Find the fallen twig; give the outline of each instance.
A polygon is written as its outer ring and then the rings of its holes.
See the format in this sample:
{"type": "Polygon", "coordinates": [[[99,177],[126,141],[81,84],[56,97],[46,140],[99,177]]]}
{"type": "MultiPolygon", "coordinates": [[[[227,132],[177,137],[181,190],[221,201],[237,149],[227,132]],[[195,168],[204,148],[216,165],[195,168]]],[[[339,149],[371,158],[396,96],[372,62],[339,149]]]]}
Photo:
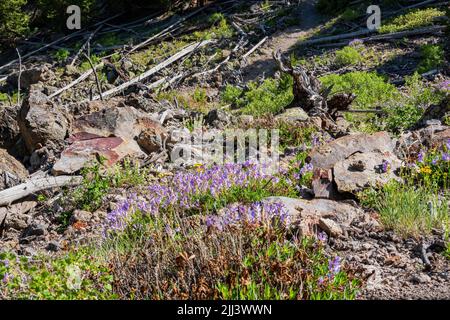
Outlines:
{"type": "Polygon", "coordinates": [[[19,65],[18,83],[18,90],[17,105],[20,105],[20,86],[22,70],[22,59],[19,51],[17,47],[16,50],[18,55],[19,65]]]}
{"type": "Polygon", "coordinates": [[[68,65],[73,66],[75,62],[78,58],[78,57],[85,48],[90,42],[95,35],[103,26],[103,24],[101,24],[97,29],[92,32],[88,38],[75,55],[72,60],[70,64],[68,65]]]}
{"type": "Polygon", "coordinates": [[[103,100],[102,91],[99,79],[95,68],[90,58],[84,52],[83,55],[88,61],[91,67],[92,71],[94,74],[97,86],[99,93],[100,100],[104,101],[103,100]]]}
{"type": "Polygon", "coordinates": [[[259,42],[254,46],[246,53],[242,56],[242,60],[243,58],[244,60],[249,56],[258,48],[269,38],[267,36],[265,37],[259,42]]]}

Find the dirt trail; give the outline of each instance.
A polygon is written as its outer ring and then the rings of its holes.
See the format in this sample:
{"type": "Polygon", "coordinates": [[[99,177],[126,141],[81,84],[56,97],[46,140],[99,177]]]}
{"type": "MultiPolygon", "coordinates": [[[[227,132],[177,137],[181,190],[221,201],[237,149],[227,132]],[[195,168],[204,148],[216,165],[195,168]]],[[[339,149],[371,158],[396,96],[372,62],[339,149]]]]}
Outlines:
{"type": "Polygon", "coordinates": [[[279,49],[285,54],[291,52],[301,37],[308,33],[313,29],[322,24],[324,18],[317,12],[315,6],[318,0],[303,0],[297,9],[295,14],[298,18],[298,25],[286,29],[281,31],[278,31],[269,38],[268,41],[247,59],[247,62],[242,71],[243,80],[246,82],[255,79],[260,75],[271,76],[276,70],[276,64],[272,56],[273,51],[279,49]]]}

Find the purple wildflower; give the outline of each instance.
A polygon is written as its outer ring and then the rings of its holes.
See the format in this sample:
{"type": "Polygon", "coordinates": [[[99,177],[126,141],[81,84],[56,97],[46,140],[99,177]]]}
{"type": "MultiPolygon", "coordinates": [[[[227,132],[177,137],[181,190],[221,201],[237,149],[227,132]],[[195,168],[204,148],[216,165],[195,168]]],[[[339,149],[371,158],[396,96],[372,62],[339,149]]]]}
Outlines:
{"type": "Polygon", "coordinates": [[[299,175],[303,175],[308,172],[312,172],[313,170],[313,165],[310,163],[305,164],[302,168],[301,168],[299,173],[301,174],[299,175]]]}
{"type": "Polygon", "coordinates": [[[423,163],[424,161],[425,154],[423,150],[421,150],[418,155],[418,161],[419,163],[423,163]]]}
{"type": "Polygon", "coordinates": [[[442,156],[442,161],[446,162],[450,162],[450,153],[443,153],[442,156]]]}
{"type": "Polygon", "coordinates": [[[319,285],[322,285],[324,282],[324,277],[319,277],[318,282],[319,285]]]}
{"type": "Polygon", "coordinates": [[[383,173],[387,173],[390,169],[390,165],[389,161],[385,160],[383,160],[382,165],[382,171],[383,173]]]}
{"type": "Polygon", "coordinates": [[[4,266],[4,267],[8,268],[9,266],[9,260],[7,259],[3,260],[0,260],[0,261],[4,266]]]}
{"type": "Polygon", "coordinates": [[[318,235],[318,240],[321,242],[326,242],[327,240],[327,236],[325,232],[320,232],[318,235]]]}
{"type": "Polygon", "coordinates": [[[329,266],[328,266],[330,273],[331,276],[333,276],[340,272],[341,264],[341,260],[339,256],[336,256],[334,259],[329,261],[329,266]]]}
{"type": "Polygon", "coordinates": [[[349,42],[350,47],[351,46],[354,46],[361,45],[365,42],[361,39],[355,39],[349,42]]]}
{"type": "Polygon", "coordinates": [[[3,283],[8,283],[11,277],[9,273],[5,273],[2,280],[3,283]]]}
{"type": "Polygon", "coordinates": [[[439,159],[440,158],[436,157],[432,160],[431,164],[432,162],[432,165],[436,165],[439,159]]]}

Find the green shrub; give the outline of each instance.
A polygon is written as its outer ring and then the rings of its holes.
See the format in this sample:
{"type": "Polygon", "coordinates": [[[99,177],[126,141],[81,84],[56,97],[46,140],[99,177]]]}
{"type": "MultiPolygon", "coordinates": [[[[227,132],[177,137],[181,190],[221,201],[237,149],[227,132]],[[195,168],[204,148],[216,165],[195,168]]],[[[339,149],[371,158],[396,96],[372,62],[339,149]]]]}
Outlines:
{"type": "Polygon", "coordinates": [[[383,77],[373,72],[367,72],[355,71],[357,72],[352,72],[341,75],[333,74],[322,77],[319,79],[325,87],[333,86],[331,94],[342,92],[349,93],[354,93],[357,97],[353,103],[353,106],[357,109],[366,109],[381,105],[390,100],[398,94],[397,89],[391,84],[387,83],[383,77]]]}
{"type": "Polygon", "coordinates": [[[425,9],[420,9],[414,10],[406,14],[393,18],[388,21],[383,23],[379,30],[380,33],[389,33],[418,28],[427,26],[432,24],[435,18],[446,15],[444,14],[446,13],[435,8],[429,8],[425,9]]]}
{"type": "Polygon", "coordinates": [[[248,83],[246,90],[230,86],[227,87],[222,95],[222,100],[226,103],[231,103],[236,106],[241,108],[241,113],[259,116],[271,114],[275,114],[281,111],[292,101],[293,97],[292,88],[293,84],[292,77],[284,75],[279,79],[268,78],[261,84],[254,82],[248,83]]]}
{"type": "Polygon", "coordinates": [[[437,68],[444,62],[444,51],[442,46],[436,45],[425,45],[421,47],[421,62],[419,63],[417,71],[421,74],[437,68]]]}
{"type": "Polygon", "coordinates": [[[27,4],[27,0],[2,0],[0,3],[0,40],[5,42],[14,38],[19,37],[25,36],[29,31],[29,15],[23,11],[23,6],[27,4]]]}
{"type": "Polygon", "coordinates": [[[342,49],[335,52],[336,56],[335,61],[338,65],[343,66],[355,65],[359,63],[363,60],[363,56],[361,54],[358,50],[358,49],[352,46],[347,46],[342,49]]]}

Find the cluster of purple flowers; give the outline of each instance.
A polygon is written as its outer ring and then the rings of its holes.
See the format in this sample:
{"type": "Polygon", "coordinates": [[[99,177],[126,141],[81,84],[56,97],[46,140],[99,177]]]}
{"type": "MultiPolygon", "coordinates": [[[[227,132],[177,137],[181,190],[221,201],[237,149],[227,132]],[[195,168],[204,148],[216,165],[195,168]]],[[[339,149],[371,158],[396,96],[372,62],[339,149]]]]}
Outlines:
{"type": "Polygon", "coordinates": [[[221,215],[211,215],[207,217],[206,224],[208,228],[215,228],[221,231],[226,227],[229,226],[241,224],[245,222],[251,224],[262,225],[271,223],[276,218],[285,225],[289,223],[289,218],[288,211],[282,203],[276,202],[256,202],[249,205],[234,204],[227,207],[221,215]]]}
{"type": "Polygon", "coordinates": [[[446,80],[438,84],[438,89],[444,91],[450,91],[450,80],[446,80]]]}
{"type": "Polygon", "coordinates": [[[361,39],[355,39],[349,42],[350,47],[351,46],[354,46],[361,45],[365,42],[361,39]]]}
{"type": "Polygon", "coordinates": [[[132,195],[124,201],[113,211],[108,214],[105,228],[119,231],[124,229],[127,226],[130,216],[137,211],[144,214],[157,215],[161,210],[165,210],[171,208],[178,208],[182,210],[193,208],[199,205],[197,195],[209,194],[217,197],[230,188],[236,186],[248,186],[251,182],[256,180],[263,181],[272,179],[272,183],[277,183],[277,178],[271,170],[268,170],[268,165],[248,162],[242,164],[236,164],[232,163],[221,166],[214,166],[210,168],[198,167],[196,171],[177,172],[174,176],[164,178],[159,182],[151,185],[147,187],[148,192],[139,199],[136,195],[132,195]]]}
{"type": "Polygon", "coordinates": [[[330,280],[333,280],[334,276],[336,276],[341,270],[341,259],[338,255],[334,258],[329,260],[328,267],[328,272],[326,276],[327,277],[320,277],[318,280],[318,284],[321,285],[325,282],[325,279],[326,278],[330,280]]]}
{"type": "MultiPolygon", "coordinates": [[[[448,139],[444,147],[441,152],[440,156],[436,155],[431,161],[432,166],[433,165],[437,165],[440,160],[444,162],[450,162],[450,139],[448,139]]],[[[420,150],[417,161],[419,162],[417,163],[424,164],[425,162],[426,154],[424,150],[420,150]]]]}

